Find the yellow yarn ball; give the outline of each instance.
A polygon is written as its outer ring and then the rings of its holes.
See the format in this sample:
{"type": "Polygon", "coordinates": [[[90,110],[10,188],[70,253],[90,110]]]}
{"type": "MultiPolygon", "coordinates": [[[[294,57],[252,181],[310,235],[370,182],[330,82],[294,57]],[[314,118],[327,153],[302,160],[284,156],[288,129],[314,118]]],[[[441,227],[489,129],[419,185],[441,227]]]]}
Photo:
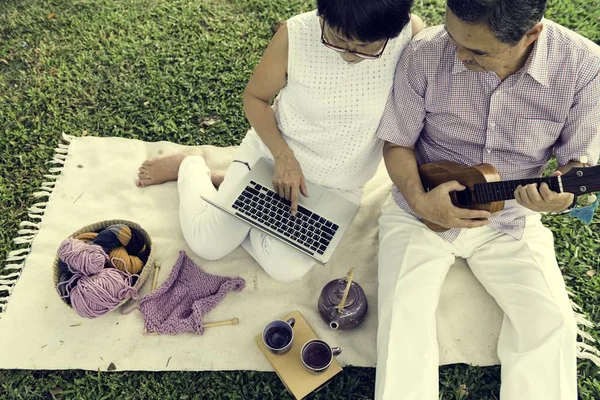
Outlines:
{"type": "Polygon", "coordinates": [[[130,228],[126,225],[120,224],[119,226],[120,228],[117,233],[117,235],[118,239],[123,246],[127,246],[130,240],[131,240],[132,234],[130,228]]]}
{"type": "Polygon", "coordinates": [[[88,233],[83,233],[78,235],[75,239],[77,239],[86,242],[90,242],[94,240],[98,235],[98,233],[92,232],[86,232],[88,233]]]}
{"type": "Polygon", "coordinates": [[[131,274],[138,274],[143,268],[143,263],[141,259],[135,256],[129,255],[124,247],[120,246],[115,248],[110,252],[109,257],[113,265],[118,269],[124,272],[131,274]]]}

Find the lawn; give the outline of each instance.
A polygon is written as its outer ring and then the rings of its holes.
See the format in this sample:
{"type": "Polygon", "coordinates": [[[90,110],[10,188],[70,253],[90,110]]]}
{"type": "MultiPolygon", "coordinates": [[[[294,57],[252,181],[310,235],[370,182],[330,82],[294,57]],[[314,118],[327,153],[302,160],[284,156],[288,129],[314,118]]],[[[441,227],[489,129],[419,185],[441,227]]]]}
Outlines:
{"type": "MultiPolygon", "coordinates": [[[[27,219],[27,207],[33,202],[31,195],[41,184],[61,132],[73,135],[116,136],[154,141],[167,140],[185,144],[237,145],[249,127],[242,110],[242,91],[272,34],[271,26],[278,21],[315,7],[310,0],[0,0],[0,256],[18,247],[12,243],[20,221],[27,219]]],[[[78,371],[0,371],[0,399],[291,399],[274,373],[232,372],[103,373],[78,371]]],[[[566,217],[546,217],[545,222],[554,232],[560,265],[577,301],[593,322],[600,322],[600,277],[594,273],[599,264],[600,244],[599,218],[587,226],[566,217]]],[[[499,399],[499,367],[483,368],[456,365],[441,368],[440,388],[443,399],[499,399]]],[[[600,0],[551,0],[548,17],[600,43],[600,0]]],[[[348,368],[342,374],[311,399],[364,399],[373,397],[375,369],[348,368]]],[[[579,363],[581,399],[600,399],[600,370],[587,360],[579,363]]],[[[429,25],[442,23],[444,12],[444,0],[417,0],[415,10],[429,25]]]]}

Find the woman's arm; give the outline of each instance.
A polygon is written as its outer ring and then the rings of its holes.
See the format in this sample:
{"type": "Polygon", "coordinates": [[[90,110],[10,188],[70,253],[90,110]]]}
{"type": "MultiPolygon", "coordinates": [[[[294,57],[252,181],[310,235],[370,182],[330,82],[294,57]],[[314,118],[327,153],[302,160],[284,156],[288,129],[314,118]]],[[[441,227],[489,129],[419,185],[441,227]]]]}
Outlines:
{"type": "Polygon", "coordinates": [[[271,102],[277,93],[287,84],[288,41],[287,27],[285,24],[278,29],[266,50],[253,75],[247,85],[243,97],[243,102],[245,114],[263,142],[267,146],[274,158],[275,170],[273,181],[274,188],[281,197],[291,201],[292,214],[296,213],[299,194],[308,196],[304,177],[301,168],[292,151],[284,140],[278,127],[274,112],[271,107],[271,102]]]}

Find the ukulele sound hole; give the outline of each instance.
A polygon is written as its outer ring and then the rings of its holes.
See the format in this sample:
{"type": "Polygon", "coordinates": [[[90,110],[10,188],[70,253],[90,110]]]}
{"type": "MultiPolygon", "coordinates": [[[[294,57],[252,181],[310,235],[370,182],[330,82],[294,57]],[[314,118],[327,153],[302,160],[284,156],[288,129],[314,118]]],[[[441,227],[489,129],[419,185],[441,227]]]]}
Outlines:
{"type": "Polygon", "coordinates": [[[456,205],[460,207],[466,207],[470,205],[472,201],[472,196],[471,192],[467,187],[465,190],[459,191],[454,192],[456,197],[456,205]]]}

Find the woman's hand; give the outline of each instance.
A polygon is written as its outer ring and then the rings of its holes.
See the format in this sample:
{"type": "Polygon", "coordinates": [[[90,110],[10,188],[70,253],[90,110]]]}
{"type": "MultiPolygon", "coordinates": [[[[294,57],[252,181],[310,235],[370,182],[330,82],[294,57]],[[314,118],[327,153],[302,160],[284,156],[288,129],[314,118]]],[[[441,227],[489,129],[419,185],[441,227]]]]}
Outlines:
{"type": "Polygon", "coordinates": [[[296,215],[298,205],[299,193],[308,198],[308,194],[303,173],[299,163],[290,149],[274,156],[275,170],[273,177],[273,184],[274,190],[278,193],[280,197],[291,201],[291,209],[292,215],[296,215]]]}

